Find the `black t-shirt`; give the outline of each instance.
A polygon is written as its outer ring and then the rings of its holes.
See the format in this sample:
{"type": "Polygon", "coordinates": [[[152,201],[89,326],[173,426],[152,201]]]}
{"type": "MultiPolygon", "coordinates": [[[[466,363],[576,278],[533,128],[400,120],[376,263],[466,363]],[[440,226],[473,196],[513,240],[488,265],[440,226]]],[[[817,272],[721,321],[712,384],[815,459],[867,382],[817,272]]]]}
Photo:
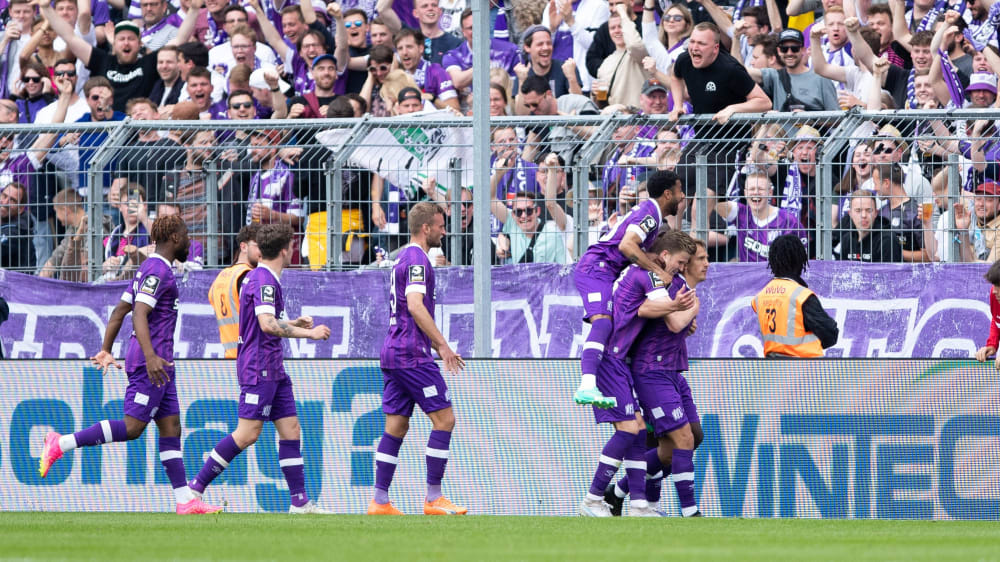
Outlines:
{"type": "MultiPolygon", "coordinates": [[[[346,93],[360,93],[368,76],[367,70],[349,70],[347,72],[346,93]]],[[[369,54],[370,47],[361,48],[349,47],[349,53],[350,57],[360,57],[369,54]]]]}
{"type": "Polygon", "coordinates": [[[685,81],[694,112],[698,114],[714,114],[726,107],[747,101],[747,97],[756,85],[745,68],[730,55],[720,50],[716,60],[706,68],[694,69],[689,52],[682,53],[677,59],[674,65],[674,75],[685,81]]]}
{"type": "Polygon", "coordinates": [[[438,37],[433,39],[425,39],[424,49],[422,57],[432,63],[440,64],[443,58],[444,54],[462,45],[463,39],[449,33],[445,33],[438,37]]]}
{"type": "Polygon", "coordinates": [[[156,71],[157,50],[146,54],[133,63],[127,64],[120,64],[117,58],[98,48],[92,48],[88,67],[92,76],[105,76],[112,83],[114,96],[113,109],[124,113],[127,102],[131,99],[148,96],[159,77],[156,71]]]}
{"type": "MultiPolygon", "coordinates": [[[[554,97],[557,98],[566,94],[570,93],[569,89],[570,85],[568,79],[561,68],[564,61],[553,59],[548,74],[541,76],[548,81],[554,97]]],[[[520,93],[520,83],[515,79],[514,91],[520,93]]],[[[536,76],[533,66],[529,65],[529,76],[536,76]]],[[[576,70],[576,79],[578,84],[582,82],[578,70],[576,70]]]]}

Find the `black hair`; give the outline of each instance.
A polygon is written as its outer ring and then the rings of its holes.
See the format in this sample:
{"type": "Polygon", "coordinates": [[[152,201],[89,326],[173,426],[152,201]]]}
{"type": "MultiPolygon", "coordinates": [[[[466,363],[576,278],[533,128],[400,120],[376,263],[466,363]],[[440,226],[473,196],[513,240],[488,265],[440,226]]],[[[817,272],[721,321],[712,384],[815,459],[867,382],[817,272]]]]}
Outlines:
{"type": "Polygon", "coordinates": [[[656,199],[673,188],[680,181],[680,177],[675,172],[662,170],[653,173],[648,177],[646,187],[649,198],[656,199]]]}
{"type": "Polygon", "coordinates": [[[282,249],[288,247],[294,235],[294,232],[290,225],[285,223],[274,223],[261,226],[257,233],[256,241],[261,252],[261,257],[266,260],[274,259],[278,257],[282,249]]]}
{"type": "Polygon", "coordinates": [[[172,235],[186,230],[186,224],[180,215],[163,215],[156,218],[150,230],[150,237],[154,243],[167,243],[172,235]]]}
{"type": "Polygon", "coordinates": [[[521,94],[526,94],[530,92],[533,92],[539,95],[543,95],[547,92],[551,91],[551,87],[548,80],[542,76],[532,75],[525,79],[520,88],[521,94]]]}
{"type": "Polygon", "coordinates": [[[801,281],[801,276],[808,264],[808,253],[800,238],[794,235],[786,234],[777,237],[770,245],[768,259],[768,266],[775,277],[786,277],[801,281]]]}

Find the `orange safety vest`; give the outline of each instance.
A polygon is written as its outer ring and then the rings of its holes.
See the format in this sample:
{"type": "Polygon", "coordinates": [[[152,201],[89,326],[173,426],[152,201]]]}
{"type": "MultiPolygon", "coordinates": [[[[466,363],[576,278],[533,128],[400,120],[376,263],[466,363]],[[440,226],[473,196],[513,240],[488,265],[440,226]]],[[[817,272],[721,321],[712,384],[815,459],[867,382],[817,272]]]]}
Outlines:
{"type": "Polygon", "coordinates": [[[811,290],[789,279],[775,278],[760,291],[752,302],[752,307],[758,318],[762,336],[765,356],[782,356],[802,358],[822,357],[824,353],[818,337],[804,328],[802,307],[805,301],[814,294],[811,290]]]}
{"type": "Polygon", "coordinates": [[[222,270],[212,284],[208,293],[209,301],[215,312],[221,340],[225,353],[225,359],[236,359],[239,339],[239,288],[237,284],[241,277],[252,269],[248,264],[239,263],[228,268],[222,270]]]}

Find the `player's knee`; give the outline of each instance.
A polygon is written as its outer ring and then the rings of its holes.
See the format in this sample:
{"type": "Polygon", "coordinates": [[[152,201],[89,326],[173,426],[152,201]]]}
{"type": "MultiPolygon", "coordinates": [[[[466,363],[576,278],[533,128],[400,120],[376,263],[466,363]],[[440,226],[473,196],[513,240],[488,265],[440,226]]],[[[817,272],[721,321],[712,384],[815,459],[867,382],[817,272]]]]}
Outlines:
{"type": "Polygon", "coordinates": [[[259,426],[254,428],[238,428],[232,435],[235,442],[241,449],[245,449],[255,444],[258,439],[262,429],[259,426]]]}
{"type": "Polygon", "coordinates": [[[387,416],[385,424],[385,432],[397,438],[401,439],[405,437],[409,428],[409,418],[402,416],[387,416]]]}
{"type": "Polygon", "coordinates": [[[692,450],[694,447],[694,438],[691,430],[690,425],[686,425],[670,433],[670,437],[674,448],[692,450]]]}
{"type": "Polygon", "coordinates": [[[146,425],[146,424],[140,422],[126,421],[126,436],[127,440],[133,440],[138,438],[143,435],[146,425]]]}
{"type": "Polygon", "coordinates": [[[448,410],[439,412],[437,414],[432,420],[433,429],[439,431],[444,431],[451,432],[454,428],[456,422],[454,414],[449,408],[448,410]]]}
{"type": "Polygon", "coordinates": [[[660,438],[657,450],[657,454],[660,461],[664,466],[669,466],[672,461],[672,456],[673,446],[672,441],[668,438],[660,438]]]}
{"type": "Polygon", "coordinates": [[[161,437],[180,437],[182,429],[179,417],[171,417],[160,421],[156,424],[161,437]]]}

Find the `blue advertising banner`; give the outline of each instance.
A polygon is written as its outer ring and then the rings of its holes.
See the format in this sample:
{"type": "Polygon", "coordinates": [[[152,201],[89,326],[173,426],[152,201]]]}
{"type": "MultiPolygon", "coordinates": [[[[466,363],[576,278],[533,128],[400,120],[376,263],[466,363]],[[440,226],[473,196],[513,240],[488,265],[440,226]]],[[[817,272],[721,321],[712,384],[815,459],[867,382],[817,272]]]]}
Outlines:
{"type": "MultiPolygon", "coordinates": [[[[688,376],[706,435],[695,456],[697,497],[702,511],[708,516],[860,518],[1000,519],[1000,374],[991,366],[964,361],[842,360],[806,361],[712,360],[694,362],[688,376]]],[[[458,419],[443,489],[473,514],[572,515],[586,490],[610,428],[594,425],[591,410],[570,403],[578,372],[577,361],[471,361],[465,372],[447,378],[458,419]]],[[[121,418],[125,376],[117,371],[104,376],[81,361],[0,361],[0,510],[170,511],[174,497],[158,459],[155,427],[135,441],[74,450],[58,461],[44,480],[36,472],[41,443],[46,431],[73,432],[102,420],[121,418]]],[[[381,374],[375,361],[286,361],[297,398],[308,492],[320,505],[341,512],[361,513],[370,499],[376,443],[382,433],[381,374]]],[[[177,362],[185,466],[190,479],[217,441],[235,428],[238,392],[233,361],[186,360],[177,362]]],[[[288,510],[288,491],[278,464],[276,435],[268,423],[258,443],[236,458],[205,496],[235,512],[268,512],[288,510]]],[[[419,513],[425,486],[424,453],[430,426],[418,410],[400,454],[400,462],[390,495],[406,513],[419,513]]],[[[662,507],[677,516],[676,494],[669,480],[664,482],[662,507]]]]}

